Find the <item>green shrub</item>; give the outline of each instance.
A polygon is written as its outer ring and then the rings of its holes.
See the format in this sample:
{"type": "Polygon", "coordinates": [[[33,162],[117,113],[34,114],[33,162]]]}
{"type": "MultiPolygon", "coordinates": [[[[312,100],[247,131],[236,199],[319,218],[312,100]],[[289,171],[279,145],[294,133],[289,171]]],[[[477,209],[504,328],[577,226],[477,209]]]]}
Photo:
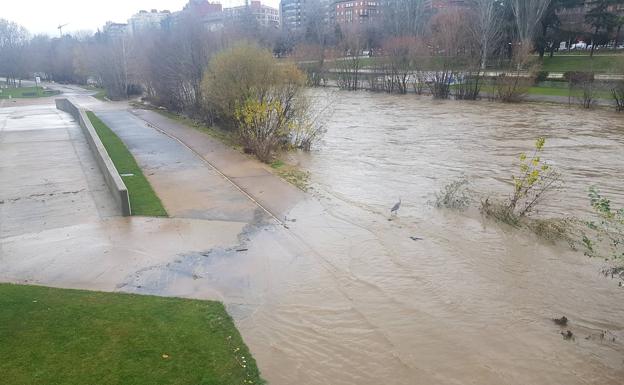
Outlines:
{"type": "Polygon", "coordinates": [[[535,84],[546,81],[548,79],[549,73],[548,71],[538,71],[535,76],[535,84]]]}

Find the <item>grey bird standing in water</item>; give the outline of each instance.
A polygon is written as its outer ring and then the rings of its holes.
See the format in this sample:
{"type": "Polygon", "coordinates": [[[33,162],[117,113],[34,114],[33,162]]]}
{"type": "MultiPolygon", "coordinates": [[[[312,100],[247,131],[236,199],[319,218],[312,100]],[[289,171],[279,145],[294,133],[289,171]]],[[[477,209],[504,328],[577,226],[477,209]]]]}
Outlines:
{"type": "Polygon", "coordinates": [[[397,214],[398,211],[401,205],[401,198],[399,198],[399,200],[391,209],[391,214],[397,214]]]}

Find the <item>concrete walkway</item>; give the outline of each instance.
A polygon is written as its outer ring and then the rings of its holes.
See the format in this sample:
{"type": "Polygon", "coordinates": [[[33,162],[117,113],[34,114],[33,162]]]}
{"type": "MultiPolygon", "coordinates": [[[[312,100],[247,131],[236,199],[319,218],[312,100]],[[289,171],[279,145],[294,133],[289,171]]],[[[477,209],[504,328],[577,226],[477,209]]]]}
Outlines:
{"type": "Polygon", "coordinates": [[[96,113],[125,143],[139,164],[163,203],[170,217],[233,221],[248,223],[261,218],[265,213],[232,184],[198,156],[179,142],[159,132],[140,119],[126,111],[97,111],[96,113]]]}
{"type": "Polygon", "coordinates": [[[199,156],[206,161],[250,196],[277,217],[281,219],[298,203],[305,199],[306,195],[301,191],[268,171],[268,167],[251,157],[234,150],[221,142],[195,129],[177,122],[150,110],[135,109],[131,112],[146,122],[151,126],[165,133],[174,137],[199,156]]]}
{"type": "Polygon", "coordinates": [[[53,105],[31,106],[0,108],[0,218],[0,238],[65,226],[96,221],[116,215],[115,205],[79,126],[66,114],[57,110],[53,105]]]}

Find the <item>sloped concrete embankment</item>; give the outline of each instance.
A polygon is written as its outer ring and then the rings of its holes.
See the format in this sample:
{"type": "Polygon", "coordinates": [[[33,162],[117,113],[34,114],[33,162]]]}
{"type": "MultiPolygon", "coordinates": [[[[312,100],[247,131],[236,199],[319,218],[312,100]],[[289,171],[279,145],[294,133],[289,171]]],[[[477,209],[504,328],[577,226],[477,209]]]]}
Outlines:
{"type": "Polygon", "coordinates": [[[106,182],[123,216],[127,216],[131,215],[131,210],[127,188],[118,172],[93,126],[87,116],[85,110],[79,107],[67,98],[55,99],[57,109],[67,112],[73,116],[83,130],[89,146],[93,152],[99,167],[103,174],[106,182]]]}

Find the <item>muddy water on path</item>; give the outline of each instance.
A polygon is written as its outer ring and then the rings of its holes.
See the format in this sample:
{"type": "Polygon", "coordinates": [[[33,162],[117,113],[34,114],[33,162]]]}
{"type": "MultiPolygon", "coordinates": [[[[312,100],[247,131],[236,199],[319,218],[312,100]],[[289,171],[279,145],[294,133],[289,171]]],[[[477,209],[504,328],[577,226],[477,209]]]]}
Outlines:
{"type": "Polygon", "coordinates": [[[426,202],[446,183],[464,173],[472,182],[474,190],[504,196],[517,154],[530,149],[536,136],[547,136],[546,156],[565,176],[565,187],[542,214],[587,215],[587,187],[595,183],[618,204],[624,202],[624,127],[621,117],[604,111],[591,112],[552,106],[443,102],[365,93],[341,94],[321,149],[298,160],[312,172],[317,199],[302,203],[289,214],[288,231],[268,228],[250,235],[248,258],[241,269],[255,272],[246,276],[247,295],[225,298],[266,377],[273,384],[621,384],[624,377],[624,290],[598,274],[601,264],[560,246],[545,244],[532,235],[483,221],[474,210],[461,214],[432,209],[426,202]],[[404,202],[397,218],[388,222],[388,210],[400,196],[404,202]],[[551,318],[565,315],[571,320],[565,330],[554,324],[551,318]],[[570,329],[575,339],[564,340],[560,332],[570,329]]]}

